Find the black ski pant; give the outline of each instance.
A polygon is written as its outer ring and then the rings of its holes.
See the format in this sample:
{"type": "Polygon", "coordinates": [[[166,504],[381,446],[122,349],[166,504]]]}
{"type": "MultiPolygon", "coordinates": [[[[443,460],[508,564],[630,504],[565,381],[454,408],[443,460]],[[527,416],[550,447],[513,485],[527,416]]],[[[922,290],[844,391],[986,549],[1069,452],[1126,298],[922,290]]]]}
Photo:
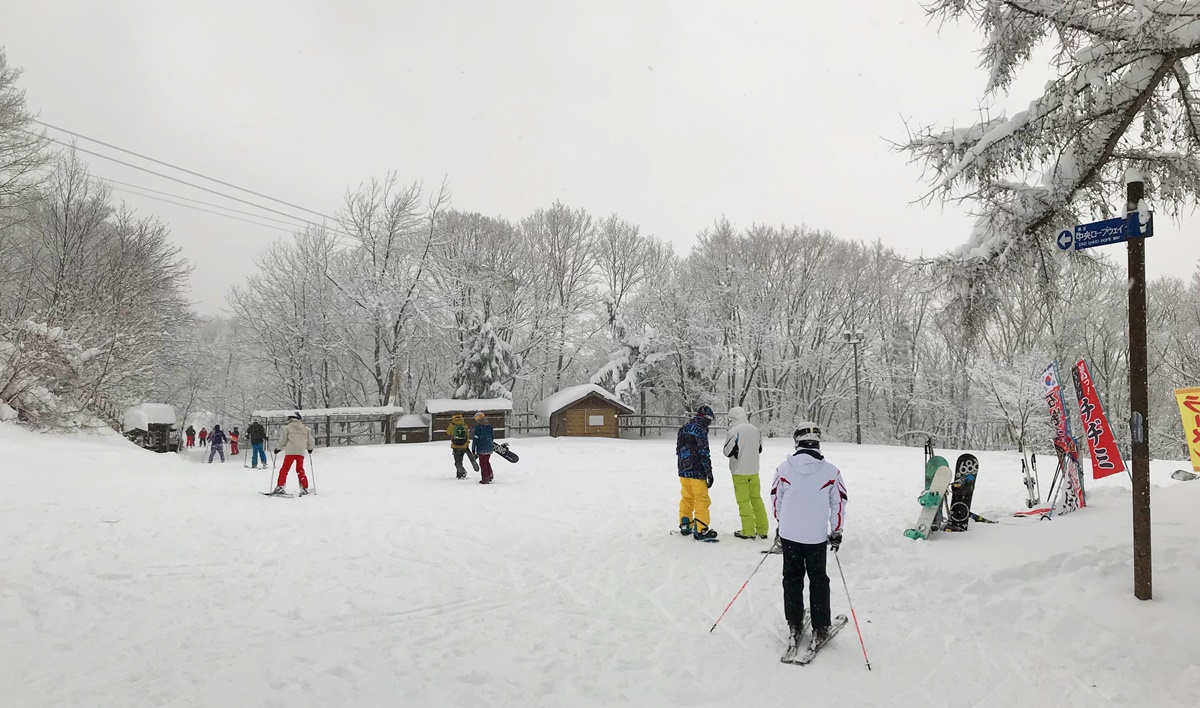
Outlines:
{"type": "Polygon", "coordinates": [[[461,479],[466,477],[466,472],[463,463],[463,459],[468,450],[465,448],[452,448],[452,453],[453,455],[457,478],[461,479]]]}
{"type": "Polygon", "coordinates": [[[781,538],[783,557],[783,583],[785,616],[789,626],[798,627],[802,624],[804,609],[803,595],[806,574],[809,580],[809,598],[813,630],[831,627],[830,584],[826,571],[827,550],[826,543],[810,544],[794,542],[781,538]]]}

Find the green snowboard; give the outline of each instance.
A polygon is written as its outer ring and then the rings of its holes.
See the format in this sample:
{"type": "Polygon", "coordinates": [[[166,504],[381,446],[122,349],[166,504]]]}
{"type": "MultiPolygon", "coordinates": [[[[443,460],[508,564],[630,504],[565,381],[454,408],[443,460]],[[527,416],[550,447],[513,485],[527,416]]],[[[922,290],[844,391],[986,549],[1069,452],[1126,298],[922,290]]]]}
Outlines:
{"type": "Polygon", "coordinates": [[[905,531],[904,536],[913,539],[927,539],[940,525],[938,521],[942,511],[942,502],[953,479],[953,473],[944,457],[934,456],[927,461],[925,470],[926,486],[918,501],[922,507],[916,526],[905,531]]]}

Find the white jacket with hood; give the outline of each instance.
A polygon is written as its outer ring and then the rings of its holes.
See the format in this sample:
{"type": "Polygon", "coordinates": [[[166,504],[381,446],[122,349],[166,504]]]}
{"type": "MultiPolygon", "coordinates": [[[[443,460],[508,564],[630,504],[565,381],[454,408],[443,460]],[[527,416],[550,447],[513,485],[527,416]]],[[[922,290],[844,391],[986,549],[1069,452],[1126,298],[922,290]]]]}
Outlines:
{"type": "Polygon", "coordinates": [[[819,451],[799,450],[778,466],[771,490],[774,512],[780,536],[789,541],[808,544],[826,543],[831,532],[843,530],[847,498],[847,492],[839,470],[821,457],[819,451]]]}
{"type": "Polygon", "coordinates": [[[749,423],[745,410],[740,406],[729,409],[728,415],[732,424],[727,432],[723,450],[724,455],[730,458],[730,472],[735,475],[751,475],[758,474],[760,470],[759,463],[762,448],[760,431],[753,425],[749,423]]]}
{"type": "Polygon", "coordinates": [[[315,447],[315,440],[312,434],[301,420],[293,418],[282,428],[277,447],[283,451],[285,455],[304,455],[307,451],[315,447]]]}

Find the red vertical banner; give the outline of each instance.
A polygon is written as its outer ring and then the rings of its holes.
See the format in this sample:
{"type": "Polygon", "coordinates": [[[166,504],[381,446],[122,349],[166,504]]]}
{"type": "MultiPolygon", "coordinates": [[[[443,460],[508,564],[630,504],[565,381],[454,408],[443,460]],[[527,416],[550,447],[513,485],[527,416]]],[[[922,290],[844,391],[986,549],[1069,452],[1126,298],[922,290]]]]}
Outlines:
{"type": "Polygon", "coordinates": [[[1081,359],[1076,364],[1073,372],[1083,429],[1091,455],[1093,479],[1099,479],[1125,471],[1126,469],[1116,444],[1114,435],[1105,415],[1093,381],[1087,368],[1085,361],[1081,359]]]}

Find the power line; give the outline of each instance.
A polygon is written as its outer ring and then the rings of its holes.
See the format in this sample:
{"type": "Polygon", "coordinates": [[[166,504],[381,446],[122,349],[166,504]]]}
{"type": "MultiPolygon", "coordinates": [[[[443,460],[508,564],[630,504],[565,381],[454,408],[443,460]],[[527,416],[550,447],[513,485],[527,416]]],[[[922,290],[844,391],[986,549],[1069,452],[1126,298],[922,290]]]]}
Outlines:
{"type": "Polygon", "coordinates": [[[293,215],[199,185],[131,163],[52,138],[46,138],[50,141],[64,147],[107,160],[169,180],[179,183],[266,211],[286,217],[298,220],[318,228],[325,228],[324,225],[293,215]]]}
{"type": "MultiPolygon", "coordinates": [[[[297,223],[240,210],[214,203],[198,200],[168,192],[164,192],[139,185],[124,182],[101,176],[97,177],[104,182],[115,185],[120,185],[135,190],[139,190],[193,203],[225,210],[236,213],[297,228],[307,225],[306,223],[297,223]]],[[[140,196],[151,196],[146,193],[140,196]]],[[[332,232],[341,233],[331,229],[332,232]]]]}
{"type": "Polygon", "coordinates": [[[254,225],[287,233],[295,233],[293,230],[240,217],[179,202],[161,197],[157,197],[149,194],[143,194],[134,190],[124,187],[112,187],[116,191],[123,192],[162,202],[219,216],[254,225]]]}
{"type": "Polygon", "coordinates": [[[197,177],[262,198],[330,220],[336,221],[335,217],[300,206],[221,180],[160,160],[66,129],[49,124],[36,118],[31,118],[33,122],[48,128],[134,156],[197,177]]]}

